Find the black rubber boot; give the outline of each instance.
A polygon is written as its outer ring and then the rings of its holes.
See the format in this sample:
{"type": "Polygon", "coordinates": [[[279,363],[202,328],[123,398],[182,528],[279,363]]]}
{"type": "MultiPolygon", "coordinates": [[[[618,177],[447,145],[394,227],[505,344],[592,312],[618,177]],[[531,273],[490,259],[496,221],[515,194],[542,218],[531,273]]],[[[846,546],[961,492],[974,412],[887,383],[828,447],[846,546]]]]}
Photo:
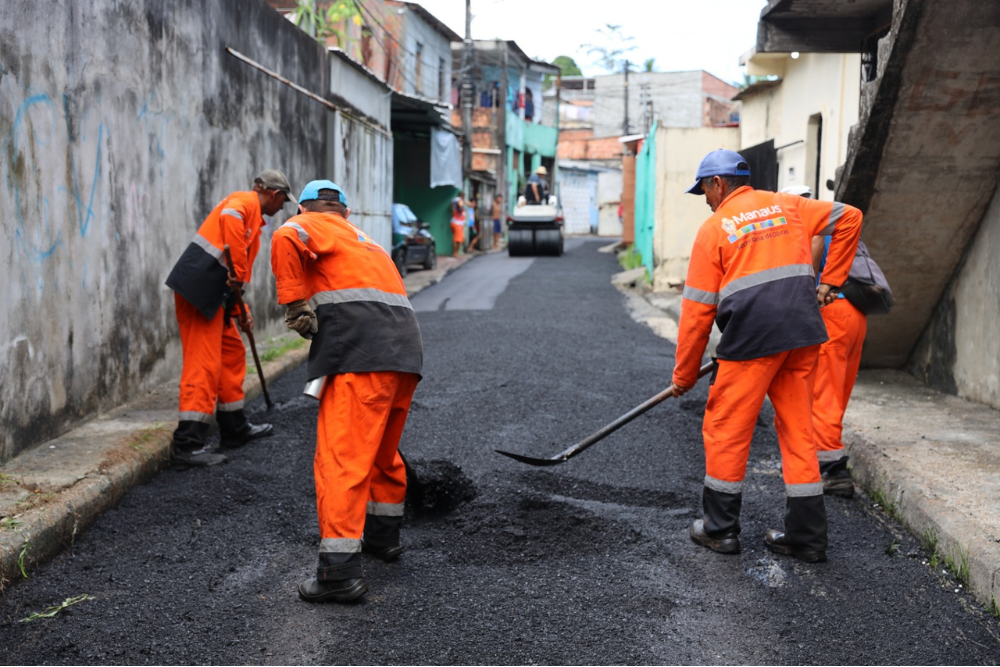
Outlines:
{"type": "Polygon", "coordinates": [[[733,494],[720,492],[706,486],[703,490],[703,518],[693,522],[690,528],[691,539],[698,544],[723,554],[736,554],[740,552],[739,534],[741,529],[739,519],[742,502],[742,493],[733,494]]]}
{"type": "Polygon", "coordinates": [[[845,456],[836,461],[820,462],[820,470],[822,478],[824,494],[847,498],[852,498],[854,494],[854,485],[850,472],[847,468],[848,457],[845,456]]]}
{"type": "Polygon", "coordinates": [[[224,449],[233,449],[241,447],[256,439],[267,437],[273,434],[273,426],[269,424],[254,425],[250,423],[245,414],[243,409],[232,411],[217,411],[216,418],[220,432],[220,446],[224,449]]]}
{"type": "Polygon", "coordinates": [[[769,530],[765,537],[766,546],[771,552],[794,557],[805,562],[814,563],[826,561],[826,552],[828,541],[827,519],[823,495],[790,497],[786,501],[785,531],[769,530]]]}
{"type": "Polygon", "coordinates": [[[358,554],[320,553],[317,576],[304,581],[299,585],[298,592],[300,599],[312,603],[333,602],[348,602],[356,600],[363,596],[368,590],[362,571],[358,554]]]}
{"type": "Polygon", "coordinates": [[[709,536],[704,529],[704,520],[698,519],[691,524],[689,532],[692,541],[700,545],[722,554],[736,554],[740,553],[741,547],[738,535],[731,533],[716,537],[709,536]]]}
{"type": "Polygon", "coordinates": [[[402,517],[367,514],[366,518],[364,534],[362,541],[362,552],[374,555],[385,562],[393,562],[405,551],[400,544],[400,528],[402,521],[402,517]]]}
{"type": "Polygon", "coordinates": [[[180,421],[174,433],[171,448],[171,457],[173,461],[184,466],[210,466],[224,463],[228,460],[224,455],[210,448],[206,444],[209,427],[209,423],[190,421],[180,421]]]}

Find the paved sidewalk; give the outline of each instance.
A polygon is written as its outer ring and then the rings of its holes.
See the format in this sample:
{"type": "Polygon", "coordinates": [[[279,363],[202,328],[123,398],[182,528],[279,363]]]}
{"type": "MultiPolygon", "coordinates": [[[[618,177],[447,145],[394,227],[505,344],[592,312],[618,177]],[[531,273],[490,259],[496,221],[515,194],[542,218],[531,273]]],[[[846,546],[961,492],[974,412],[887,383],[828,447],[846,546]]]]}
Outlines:
{"type": "MultiPolygon", "coordinates": [[[[845,419],[844,441],[849,452],[854,480],[887,514],[910,530],[928,550],[928,565],[946,569],[995,615],[1000,614],[1000,421],[1000,411],[927,388],[905,372],[874,370],[860,373],[845,419]]],[[[633,318],[650,326],[656,334],[675,343],[681,302],[679,293],[649,293],[628,285],[619,287],[626,296],[633,318]]]]}
{"type": "MultiPolygon", "coordinates": [[[[115,506],[130,488],[143,482],[169,464],[169,448],[173,431],[176,426],[178,378],[174,378],[132,402],[109,411],[55,439],[32,448],[0,466],[0,593],[7,585],[24,577],[32,567],[72,545],[77,535],[94,522],[101,513],[115,506]]],[[[287,334],[268,340],[257,340],[265,377],[270,383],[298,366],[308,358],[308,344],[295,334],[287,334]]],[[[440,257],[434,270],[412,270],[404,280],[409,297],[438,282],[481,252],[456,257],[440,257]]],[[[248,372],[244,385],[247,401],[261,395],[260,384],[254,369],[252,358],[248,355],[248,372]]]]}

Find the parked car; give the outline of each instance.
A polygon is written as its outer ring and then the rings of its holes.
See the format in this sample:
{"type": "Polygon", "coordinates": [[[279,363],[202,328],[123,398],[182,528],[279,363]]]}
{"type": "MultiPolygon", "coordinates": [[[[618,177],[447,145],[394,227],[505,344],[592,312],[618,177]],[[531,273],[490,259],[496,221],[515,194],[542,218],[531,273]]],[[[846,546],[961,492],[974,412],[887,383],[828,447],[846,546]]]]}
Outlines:
{"type": "Polygon", "coordinates": [[[406,204],[394,203],[392,207],[393,241],[391,256],[401,276],[406,277],[408,265],[419,265],[425,269],[432,269],[436,267],[436,257],[435,240],[428,230],[429,224],[420,220],[406,204]]]}

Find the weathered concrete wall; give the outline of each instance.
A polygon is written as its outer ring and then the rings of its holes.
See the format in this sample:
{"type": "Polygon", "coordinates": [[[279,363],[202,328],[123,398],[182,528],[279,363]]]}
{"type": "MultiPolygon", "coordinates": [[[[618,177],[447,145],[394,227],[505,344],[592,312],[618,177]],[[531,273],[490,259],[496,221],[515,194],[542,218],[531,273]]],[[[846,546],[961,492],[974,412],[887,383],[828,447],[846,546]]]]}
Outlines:
{"type": "Polygon", "coordinates": [[[894,289],[897,304],[890,314],[870,320],[862,363],[872,366],[899,367],[906,366],[983,218],[1000,175],[1000,60],[983,55],[995,53],[1000,26],[1000,3],[963,0],[945,3],[922,0],[894,0],[893,30],[879,45],[879,78],[864,91],[860,124],[851,134],[849,155],[838,190],[838,198],[865,211],[864,240],[894,289]]]}
{"type": "Polygon", "coordinates": [[[667,128],[659,127],[656,138],[656,181],[654,248],[655,268],[653,272],[654,289],[662,291],[685,281],[692,246],[700,226],[711,214],[704,197],[687,194],[686,191],[694,181],[698,163],[708,152],[720,148],[735,150],[739,147],[739,128],[667,128]]]}
{"type": "Polygon", "coordinates": [[[911,361],[910,371],[936,388],[1000,409],[1000,319],[1000,188],[993,198],[959,270],[947,289],[919,343],[911,361]]]}
{"type": "MultiPolygon", "coordinates": [[[[201,3],[161,0],[111,1],[54,4],[6,0],[0,19],[0,256],[7,273],[0,289],[0,461],[178,372],[180,355],[172,293],[162,283],[209,210],[230,191],[250,188],[254,174],[267,166],[284,169],[296,189],[323,170],[326,108],[238,61],[223,50],[228,45],[315,92],[324,91],[325,51],[260,1],[229,0],[201,3]]],[[[248,298],[263,330],[280,315],[268,262],[270,234],[285,216],[279,214],[266,229],[248,298]]]]}

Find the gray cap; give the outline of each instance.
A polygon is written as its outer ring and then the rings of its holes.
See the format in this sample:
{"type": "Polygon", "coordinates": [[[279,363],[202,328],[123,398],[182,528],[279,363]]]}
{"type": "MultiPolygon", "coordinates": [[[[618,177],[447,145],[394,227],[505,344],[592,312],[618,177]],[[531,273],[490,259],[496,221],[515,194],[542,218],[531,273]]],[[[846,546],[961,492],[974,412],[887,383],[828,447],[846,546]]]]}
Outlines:
{"type": "Polygon", "coordinates": [[[259,174],[253,181],[258,184],[267,189],[272,189],[282,191],[291,203],[297,204],[297,201],[291,192],[291,188],[288,179],[280,170],[272,169],[266,169],[259,174]]]}

